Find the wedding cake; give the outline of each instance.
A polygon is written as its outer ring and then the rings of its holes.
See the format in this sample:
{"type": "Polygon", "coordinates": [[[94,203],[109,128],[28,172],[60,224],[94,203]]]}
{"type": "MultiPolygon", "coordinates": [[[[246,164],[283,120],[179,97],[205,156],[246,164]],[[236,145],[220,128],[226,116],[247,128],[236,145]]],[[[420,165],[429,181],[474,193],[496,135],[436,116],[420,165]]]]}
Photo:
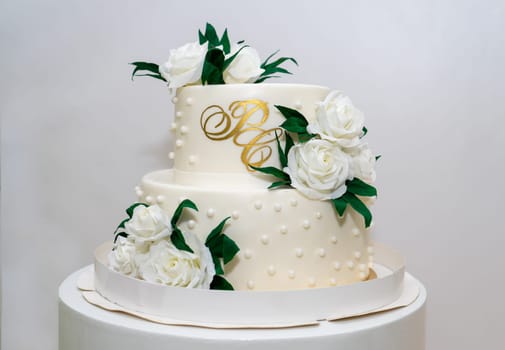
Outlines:
{"type": "MultiPolygon", "coordinates": [[[[145,62],[134,62],[133,77],[149,76],[165,82],[171,92],[174,109],[171,127],[173,146],[169,154],[174,167],[146,174],[135,189],[138,200],[127,206],[126,215],[112,235],[113,242],[104,244],[97,250],[92,294],[114,309],[159,323],[217,328],[273,328],[263,331],[270,336],[284,327],[308,325],[323,321],[365,314],[394,303],[405,293],[402,259],[386,249],[375,245],[370,238],[373,221],[370,208],[377,193],[374,185],[377,156],[367,144],[363,114],[343,92],[316,85],[266,83],[267,79],[290,73],[285,66],[298,64],[294,58],[271,55],[262,62],[257,51],[243,42],[231,43],[226,29],[220,37],[208,23],[204,32],[199,31],[199,40],[171,51],[167,62],[161,65],[145,62]],[[374,257],[383,254],[391,269],[383,275],[380,266],[374,265],[374,257]]],[[[421,303],[404,330],[417,344],[402,340],[411,349],[423,349],[422,308],[421,303]]],[[[275,348],[297,348],[290,335],[285,342],[274,342],[275,348]]],[[[146,330],[128,330],[131,339],[144,338],[146,330]]],[[[174,340],[173,344],[188,346],[203,339],[189,336],[186,343],[174,340]]],[[[215,346],[238,346],[243,343],[227,343],[225,334],[222,341],[216,341],[215,346]]],[[[64,337],[65,347],[75,342],[64,337]]],[[[349,349],[362,349],[357,345],[347,344],[349,349]]],[[[75,345],[72,349],[89,349],[75,345]]]]}

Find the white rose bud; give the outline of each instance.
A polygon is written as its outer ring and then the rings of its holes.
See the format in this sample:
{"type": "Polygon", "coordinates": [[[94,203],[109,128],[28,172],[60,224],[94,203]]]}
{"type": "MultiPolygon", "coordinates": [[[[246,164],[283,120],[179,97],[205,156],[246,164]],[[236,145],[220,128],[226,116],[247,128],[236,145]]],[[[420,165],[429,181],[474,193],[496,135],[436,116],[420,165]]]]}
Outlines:
{"type": "Polygon", "coordinates": [[[364,120],[363,113],[353,106],[351,100],[340,92],[336,91],[332,91],[325,99],[324,101],[319,103],[316,110],[316,120],[310,123],[307,127],[308,132],[314,134],[319,134],[324,139],[337,143],[343,147],[353,147],[359,144],[360,138],[363,132],[364,120]]]}
{"type": "Polygon", "coordinates": [[[312,139],[304,143],[298,144],[292,147],[288,154],[288,166],[283,170],[290,175],[292,186],[298,190],[308,198],[323,200],[337,198],[344,194],[346,190],[345,181],[350,177],[350,157],[346,154],[335,144],[325,140],[312,139]]]}
{"type": "Polygon", "coordinates": [[[195,242],[198,238],[190,239],[187,238],[191,235],[185,234],[185,239],[188,244],[193,243],[191,247],[194,251],[193,253],[177,249],[169,240],[162,240],[156,243],[152,244],[148,253],[138,255],[136,259],[139,269],[139,277],[147,281],[172,286],[208,289],[215,273],[215,271],[210,252],[201,242],[195,246],[195,242]]]}
{"type": "Polygon", "coordinates": [[[140,205],[135,208],[131,219],[125,223],[125,231],[134,242],[138,244],[148,241],[154,241],[171,235],[171,226],[169,217],[166,214],[159,206],[155,205],[149,206],[140,205]]]}
{"type": "Polygon", "coordinates": [[[350,150],[350,154],[352,158],[352,175],[368,183],[372,183],[375,181],[376,177],[375,169],[376,159],[375,155],[372,153],[367,144],[362,144],[350,150]]]}
{"type": "Polygon", "coordinates": [[[126,238],[122,237],[118,237],[113,250],[108,254],[109,265],[112,269],[126,275],[130,275],[135,277],[137,273],[137,269],[134,258],[136,254],[136,245],[130,240],[126,238]]]}
{"type": "MultiPolygon", "coordinates": [[[[251,83],[255,82],[264,71],[261,67],[261,61],[257,51],[250,47],[244,47],[238,54],[224,71],[223,74],[223,78],[226,84],[251,83]]],[[[228,56],[235,54],[240,49],[239,45],[235,45],[228,56]]]]}
{"type": "Polygon", "coordinates": [[[201,45],[197,42],[186,44],[179,48],[170,50],[170,53],[168,61],[159,66],[159,72],[168,82],[168,88],[178,88],[188,84],[195,83],[201,79],[204,61],[207,51],[207,44],[201,45]]]}

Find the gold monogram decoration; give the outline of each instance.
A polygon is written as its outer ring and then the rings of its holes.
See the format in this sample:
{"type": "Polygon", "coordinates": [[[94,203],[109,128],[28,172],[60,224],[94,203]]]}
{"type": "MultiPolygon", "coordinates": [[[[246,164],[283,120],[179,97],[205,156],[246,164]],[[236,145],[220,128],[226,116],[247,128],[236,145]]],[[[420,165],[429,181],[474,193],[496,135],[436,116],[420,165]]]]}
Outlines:
{"type": "Polygon", "coordinates": [[[241,160],[248,170],[252,171],[249,166],[261,167],[272,155],[272,147],[270,144],[275,141],[275,137],[276,133],[281,136],[284,131],[280,128],[265,129],[261,128],[268,119],[269,115],[269,110],[266,102],[256,99],[241,101],[235,101],[230,104],[228,113],[220,106],[216,105],[212,105],[208,107],[202,112],[200,122],[202,130],[209,139],[217,141],[227,140],[231,138],[236,146],[243,147],[241,155],[241,160]]]}

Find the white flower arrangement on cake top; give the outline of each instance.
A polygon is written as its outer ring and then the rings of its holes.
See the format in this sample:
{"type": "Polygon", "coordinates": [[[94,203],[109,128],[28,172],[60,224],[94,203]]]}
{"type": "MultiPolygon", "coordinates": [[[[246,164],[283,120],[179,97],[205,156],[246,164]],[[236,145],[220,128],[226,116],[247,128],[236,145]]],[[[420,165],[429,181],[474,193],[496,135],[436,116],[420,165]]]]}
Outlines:
{"type": "Polygon", "coordinates": [[[191,288],[233,290],[231,284],[223,277],[224,271],[223,265],[232,260],[239,250],[235,242],[222,232],[228,218],[224,219],[208,236],[204,243],[194,233],[181,231],[177,224],[185,208],[199,210],[191,200],[186,199],[180,203],[171,220],[159,206],[136,203],[126,210],[129,217],[121,222],[115,232],[114,247],[109,256],[109,267],[123,274],[151,282],[171,286],[191,288]]]}
{"type": "Polygon", "coordinates": [[[367,144],[361,140],[368,131],[364,126],[364,118],[362,112],[355,108],[350,99],[338,91],[331,91],[325,99],[317,105],[315,113],[316,119],[309,123],[305,117],[298,111],[282,106],[275,106],[287,120],[280,125],[285,131],[286,140],[284,150],[281,146],[279,139],[276,134],[281,168],[269,167],[250,167],[256,170],[276,177],[280,180],[272,183],[269,188],[288,186],[295,188],[309,199],[320,200],[331,200],[338,214],[343,216],[348,204],[364,217],[365,227],[369,227],[372,221],[372,214],[360,197],[373,197],[377,195],[377,191],[371,184],[375,179],[375,164],[378,157],[374,156],[367,144]],[[290,134],[296,135],[294,139],[290,134]]]}
{"type": "Polygon", "coordinates": [[[167,82],[170,90],[189,85],[253,83],[260,83],[269,78],[278,77],[274,74],[292,74],[280,65],[289,60],[297,65],[296,59],[289,57],[281,57],[272,62],[268,62],[277,52],[269,56],[266,60],[262,62],[258,53],[255,49],[247,45],[242,41],[231,44],[226,28],[220,39],[211,23],[207,23],[205,33],[199,32],[199,41],[186,44],[176,49],[170,50],[168,61],[160,65],[148,62],[132,62],[131,64],[135,67],[132,74],[132,79],[136,76],[149,76],[167,82]]]}

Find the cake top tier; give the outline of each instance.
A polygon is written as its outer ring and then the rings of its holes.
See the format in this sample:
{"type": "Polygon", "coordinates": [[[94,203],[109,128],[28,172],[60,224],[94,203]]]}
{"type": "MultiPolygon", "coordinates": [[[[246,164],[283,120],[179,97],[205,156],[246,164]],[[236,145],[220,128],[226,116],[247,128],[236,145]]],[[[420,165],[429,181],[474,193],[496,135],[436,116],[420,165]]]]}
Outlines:
{"type": "MultiPolygon", "coordinates": [[[[172,126],[175,134],[175,146],[172,154],[175,159],[174,169],[187,173],[235,173],[245,174],[249,178],[252,170],[249,165],[257,167],[272,166],[279,166],[279,158],[276,139],[276,134],[282,142],[284,134],[280,126],[286,119],[275,106],[285,106],[301,112],[309,121],[314,119],[317,105],[322,102],[329,93],[329,89],[319,86],[291,84],[235,84],[231,85],[191,86],[178,89],[173,101],[175,105],[174,122],[172,126]]],[[[188,174],[184,174],[184,178],[188,181],[188,174]]]]}

